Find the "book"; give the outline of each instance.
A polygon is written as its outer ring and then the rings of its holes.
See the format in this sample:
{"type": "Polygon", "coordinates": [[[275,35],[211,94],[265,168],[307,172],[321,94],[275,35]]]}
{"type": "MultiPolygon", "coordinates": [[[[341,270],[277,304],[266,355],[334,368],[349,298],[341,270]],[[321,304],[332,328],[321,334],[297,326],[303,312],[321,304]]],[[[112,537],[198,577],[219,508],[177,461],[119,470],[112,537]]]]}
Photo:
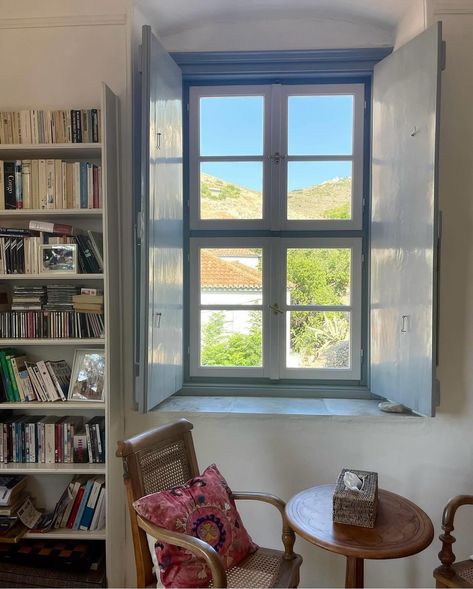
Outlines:
{"type": "Polygon", "coordinates": [[[29,225],[29,229],[35,231],[65,235],[72,235],[73,231],[73,227],[69,225],[49,222],[30,220],[29,225]]]}
{"type": "Polygon", "coordinates": [[[15,165],[15,161],[4,161],[3,165],[4,167],[4,171],[3,175],[4,181],[4,193],[5,209],[17,209],[16,200],[16,186],[15,165]]]}
{"type": "Polygon", "coordinates": [[[100,475],[100,476],[95,477],[91,491],[80,522],[79,529],[82,530],[88,530],[92,522],[97,503],[102,487],[105,483],[105,477],[100,475]]]}
{"type": "Polygon", "coordinates": [[[74,522],[71,529],[79,530],[81,520],[91,492],[95,478],[90,478],[87,482],[84,489],[84,493],[81,500],[74,522]]]}

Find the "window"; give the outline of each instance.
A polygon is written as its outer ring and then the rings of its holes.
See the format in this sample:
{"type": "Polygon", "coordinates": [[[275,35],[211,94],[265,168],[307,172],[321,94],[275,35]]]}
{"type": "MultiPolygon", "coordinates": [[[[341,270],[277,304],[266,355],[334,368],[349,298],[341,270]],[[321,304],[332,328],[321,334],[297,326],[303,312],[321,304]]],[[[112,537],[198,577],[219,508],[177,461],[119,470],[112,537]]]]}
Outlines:
{"type": "Polygon", "coordinates": [[[247,377],[277,380],[324,380],[359,381],[361,375],[362,343],[363,143],[364,109],[364,84],[277,85],[258,86],[192,87],[190,93],[190,339],[190,377],[247,377]]]}

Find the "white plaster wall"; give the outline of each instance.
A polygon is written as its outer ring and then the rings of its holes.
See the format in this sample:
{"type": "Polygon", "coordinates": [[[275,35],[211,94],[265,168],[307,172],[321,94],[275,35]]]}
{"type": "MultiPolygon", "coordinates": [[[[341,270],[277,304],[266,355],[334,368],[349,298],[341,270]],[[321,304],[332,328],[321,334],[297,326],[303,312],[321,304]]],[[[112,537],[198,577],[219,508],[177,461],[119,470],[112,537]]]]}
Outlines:
{"type": "Polygon", "coordinates": [[[265,15],[244,19],[225,20],[220,22],[198,23],[194,26],[163,35],[161,40],[168,51],[221,51],[254,50],[278,50],[362,47],[391,46],[393,42],[393,33],[391,28],[367,23],[357,19],[327,18],[308,16],[304,18],[273,18],[267,12],[265,15]]]}
{"type": "MultiPolygon", "coordinates": [[[[444,215],[442,262],[439,377],[441,382],[442,401],[437,418],[392,421],[373,418],[251,416],[188,414],[195,425],[195,441],[201,467],[216,461],[234,489],[255,489],[272,491],[286,499],[303,488],[320,483],[333,481],[343,465],[379,471],[381,486],[405,495],[423,507],[434,521],[436,538],[431,547],[418,556],[399,560],[366,563],[366,587],[433,587],[432,570],[438,563],[440,520],[443,506],[450,496],[459,493],[473,493],[473,308],[471,304],[473,297],[473,168],[470,163],[473,150],[473,72],[471,66],[473,47],[473,13],[432,15],[444,21],[444,36],[447,41],[447,69],[443,76],[443,92],[441,142],[441,205],[444,215]]],[[[301,587],[344,586],[344,559],[298,540],[296,547],[304,557],[301,587]]],[[[278,521],[269,507],[241,507],[244,520],[257,541],[268,546],[278,546],[278,521]]],[[[464,508],[457,519],[458,539],[454,549],[460,558],[473,553],[473,509],[464,508]]],[[[171,420],[170,414],[157,411],[147,416],[127,413],[127,432],[131,434],[171,420]]],[[[127,551],[132,572],[131,545],[127,551]]]]}
{"type": "Polygon", "coordinates": [[[428,0],[413,0],[410,7],[396,27],[394,44],[394,48],[396,49],[407,42],[426,28],[427,20],[427,4],[428,0]]]}

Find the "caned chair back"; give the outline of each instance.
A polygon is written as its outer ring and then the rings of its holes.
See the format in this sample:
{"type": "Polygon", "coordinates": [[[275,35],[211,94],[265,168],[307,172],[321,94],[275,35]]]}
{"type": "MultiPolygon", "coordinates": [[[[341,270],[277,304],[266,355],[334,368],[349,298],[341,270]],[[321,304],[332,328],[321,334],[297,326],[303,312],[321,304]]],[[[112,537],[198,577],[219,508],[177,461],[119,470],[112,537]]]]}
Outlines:
{"type": "Polygon", "coordinates": [[[137,525],[137,516],[132,503],[143,496],[184,484],[191,478],[198,476],[199,472],[191,432],[193,425],[184,418],[174,423],[158,427],[118,443],[117,456],[122,458],[123,462],[124,474],[137,569],[137,578],[138,586],[146,586],[153,583],[154,577],[152,570],[153,565],[150,556],[145,532],[137,525]]]}

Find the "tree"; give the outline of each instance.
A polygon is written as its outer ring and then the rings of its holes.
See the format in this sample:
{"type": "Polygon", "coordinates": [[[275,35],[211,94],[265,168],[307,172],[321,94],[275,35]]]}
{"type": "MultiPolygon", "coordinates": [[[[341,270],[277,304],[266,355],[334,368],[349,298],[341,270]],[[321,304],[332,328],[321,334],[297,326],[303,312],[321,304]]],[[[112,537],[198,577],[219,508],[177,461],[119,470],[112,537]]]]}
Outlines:
{"type": "Polygon", "coordinates": [[[262,345],[261,312],[251,313],[249,333],[225,333],[225,311],[217,311],[212,313],[208,321],[202,328],[202,341],[201,362],[203,366],[223,366],[250,367],[262,365],[262,345]]]}
{"type": "MultiPolygon", "coordinates": [[[[346,249],[327,249],[292,249],[288,251],[287,268],[289,285],[291,292],[291,300],[293,304],[301,304],[332,305],[343,304],[350,278],[350,251],[346,249]]],[[[291,313],[291,323],[290,334],[291,348],[300,355],[305,365],[313,365],[321,353],[325,351],[326,347],[345,340],[349,331],[348,318],[340,312],[323,312],[297,311],[291,313]]]]}

